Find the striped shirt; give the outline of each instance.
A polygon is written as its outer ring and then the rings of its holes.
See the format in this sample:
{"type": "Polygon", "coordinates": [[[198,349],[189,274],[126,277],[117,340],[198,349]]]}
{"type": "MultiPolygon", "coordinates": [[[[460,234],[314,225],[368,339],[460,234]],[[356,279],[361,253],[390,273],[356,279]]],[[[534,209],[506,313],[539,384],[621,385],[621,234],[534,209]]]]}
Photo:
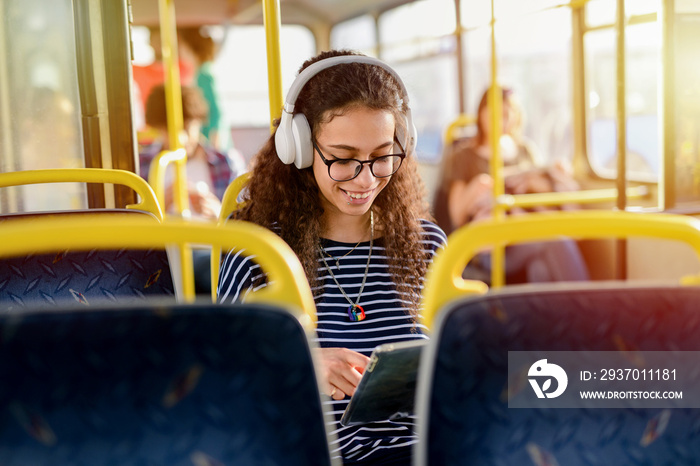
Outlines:
{"type": "MultiPolygon", "coordinates": [[[[366,282],[359,304],[365,310],[366,318],[358,322],[350,321],[348,313],[350,304],[333,280],[333,275],[349,298],[355,303],[365,275],[369,251],[370,241],[357,245],[322,239],[328,267],[318,258],[318,287],[313,289],[318,317],[316,341],[320,347],[344,347],[369,356],[374,348],[381,344],[414,339],[426,339],[423,324],[413,322],[407,310],[410,304],[408,297],[397,293],[393,278],[397,274],[387,264],[382,237],[374,240],[366,282]]],[[[350,399],[338,401],[325,397],[325,403],[335,418],[330,428],[336,438],[331,450],[334,456],[342,456],[344,463],[369,462],[373,464],[405,458],[405,464],[410,464],[411,449],[416,440],[414,419],[379,422],[356,426],[341,427],[339,421],[350,399]]],[[[219,286],[219,302],[228,303],[246,299],[245,295],[252,291],[252,284],[261,274],[259,266],[239,252],[228,253],[222,263],[219,286]]],[[[423,233],[421,242],[427,264],[431,262],[437,249],[444,246],[446,238],[442,230],[431,222],[422,219],[423,233]]]]}

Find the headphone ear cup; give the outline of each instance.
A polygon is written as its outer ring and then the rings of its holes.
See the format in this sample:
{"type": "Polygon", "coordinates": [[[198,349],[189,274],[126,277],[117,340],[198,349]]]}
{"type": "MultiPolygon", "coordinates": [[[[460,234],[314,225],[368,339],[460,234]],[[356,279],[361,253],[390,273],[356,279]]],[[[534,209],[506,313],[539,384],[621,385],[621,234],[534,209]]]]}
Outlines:
{"type": "Polygon", "coordinates": [[[295,149],[294,165],[299,169],[310,167],[312,165],[314,156],[313,152],[312,137],[310,126],[304,114],[298,113],[292,118],[292,131],[295,149]]]}
{"type": "Polygon", "coordinates": [[[405,120],[405,130],[401,129],[397,131],[397,138],[401,143],[407,155],[412,154],[415,150],[417,143],[417,130],[413,123],[410,109],[408,109],[405,120]]]}
{"type": "Polygon", "coordinates": [[[296,159],[294,137],[292,127],[292,122],[293,116],[285,111],[283,110],[280,122],[275,134],[275,149],[278,156],[284,164],[290,164],[296,159]]]}

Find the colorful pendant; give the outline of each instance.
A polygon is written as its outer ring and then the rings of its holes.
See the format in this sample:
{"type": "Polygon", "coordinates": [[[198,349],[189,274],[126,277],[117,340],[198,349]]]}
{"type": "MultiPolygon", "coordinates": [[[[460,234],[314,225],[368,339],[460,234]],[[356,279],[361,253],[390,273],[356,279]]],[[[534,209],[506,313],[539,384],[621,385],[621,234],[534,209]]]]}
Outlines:
{"type": "Polygon", "coordinates": [[[355,322],[365,320],[366,316],[364,309],[358,305],[351,305],[348,310],[349,320],[355,322]]]}

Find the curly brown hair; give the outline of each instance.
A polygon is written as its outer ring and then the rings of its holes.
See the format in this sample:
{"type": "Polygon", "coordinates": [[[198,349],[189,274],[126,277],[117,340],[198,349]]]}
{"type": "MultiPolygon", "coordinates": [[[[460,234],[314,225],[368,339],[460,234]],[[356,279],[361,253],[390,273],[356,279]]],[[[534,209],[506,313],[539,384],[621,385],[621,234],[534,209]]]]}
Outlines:
{"type": "MultiPolygon", "coordinates": [[[[317,284],[318,246],[324,227],[320,192],[311,168],[298,169],[292,164],[284,165],[277,156],[273,134],[253,159],[252,172],[244,197],[244,207],[234,214],[235,218],[249,221],[277,231],[297,254],[313,287],[317,284]]],[[[395,267],[397,291],[411,297],[414,304],[412,312],[415,318],[419,298],[420,280],[426,272],[424,249],[420,243],[422,230],[420,219],[429,219],[428,207],[423,198],[424,187],[417,171],[417,164],[412,154],[408,154],[399,171],[392,176],[388,184],[376,198],[373,207],[378,229],[382,234],[389,265],[395,267]]],[[[403,98],[401,86],[389,72],[378,66],[359,63],[346,63],[325,69],[309,80],[296,100],[295,111],[305,114],[314,135],[318,132],[321,125],[352,108],[362,107],[390,111],[398,125],[403,125],[408,108],[403,98]]],[[[322,53],[304,63],[299,71],[322,59],[343,55],[361,55],[356,52],[337,50],[322,53]]]]}

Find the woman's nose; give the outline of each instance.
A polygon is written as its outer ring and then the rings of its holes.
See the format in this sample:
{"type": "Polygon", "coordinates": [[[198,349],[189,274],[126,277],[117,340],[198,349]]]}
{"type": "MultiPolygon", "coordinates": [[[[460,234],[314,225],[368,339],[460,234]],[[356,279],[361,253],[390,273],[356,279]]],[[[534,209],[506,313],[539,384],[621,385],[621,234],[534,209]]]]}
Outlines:
{"type": "Polygon", "coordinates": [[[361,169],[360,173],[358,175],[355,179],[360,186],[364,186],[369,187],[375,182],[375,177],[372,173],[369,164],[364,164],[361,169]]]}

